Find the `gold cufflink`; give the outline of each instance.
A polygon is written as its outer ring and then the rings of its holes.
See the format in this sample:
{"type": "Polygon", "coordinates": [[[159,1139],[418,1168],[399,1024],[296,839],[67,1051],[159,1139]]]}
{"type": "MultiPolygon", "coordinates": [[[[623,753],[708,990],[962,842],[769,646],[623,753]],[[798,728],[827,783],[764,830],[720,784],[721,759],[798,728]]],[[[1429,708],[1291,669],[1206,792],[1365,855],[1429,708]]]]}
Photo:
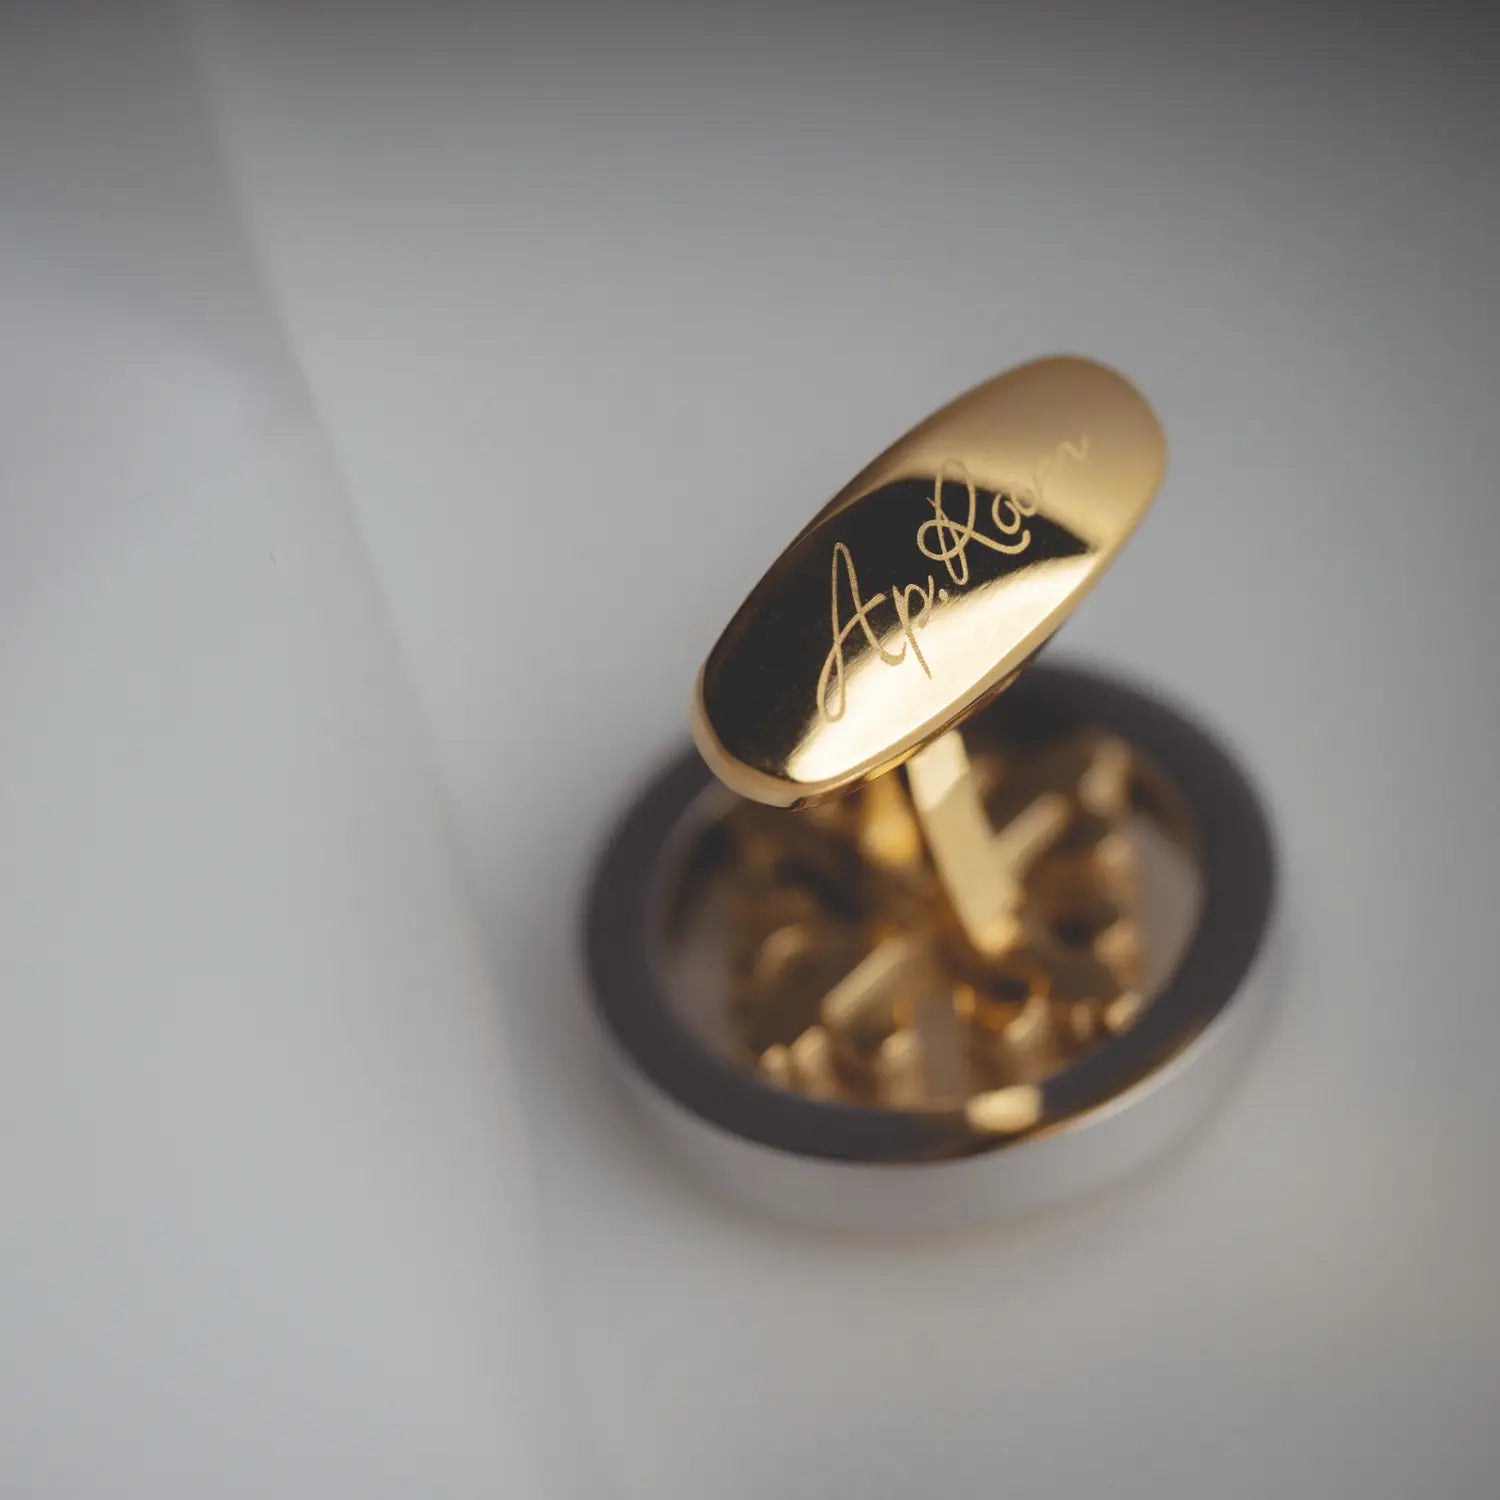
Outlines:
{"type": "Polygon", "coordinates": [[[597,868],[586,917],[594,999],[639,1094],[669,1143],[716,1186],[785,1216],[842,1226],[947,1225],[1036,1208],[1094,1189],[1153,1157],[1201,1119],[1250,1041],[1265,993],[1274,868],[1268,821],[1246,777],[1211,736],[1150,694],[1091,673],[1029,664],[1120,550],[1151,504],[1165,468],[1165,437],[1146,400],[1118,373],[1081,358],[1051,358],[1003,373],[940,409],[866,466],[789,544],[734,615],[702,666],[690,711],[696,749],[662,771],[626,815],[597,868]]]}

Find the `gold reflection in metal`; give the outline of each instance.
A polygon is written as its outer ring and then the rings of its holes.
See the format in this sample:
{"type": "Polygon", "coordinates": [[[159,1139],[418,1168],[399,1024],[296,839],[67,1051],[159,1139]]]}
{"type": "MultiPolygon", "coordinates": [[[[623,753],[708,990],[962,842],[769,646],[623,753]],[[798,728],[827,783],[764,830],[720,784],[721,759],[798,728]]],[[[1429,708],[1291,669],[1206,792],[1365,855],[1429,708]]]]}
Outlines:
{"type": "Polygon", "coordinates": [[[718,826],[731,1046],[770,1083],[811,1097],[962,1111],[973,1129],[1003,1134],[1030,1129],[1042,1119],[1042,1083],[1084,1053],[1129,1029],[1141,1013],[1147,965],[1131,807],[1139,770],[1129,745],[1081,728],[1047,742],[990,735],[973,716],[1006,688],[1107,567],[1148,508],[1165,467],[1165,438],[1146,400],[1118,373],[1082,358],[1037,360],[985,382],[924,420],[859,473],[792,541],[737,611],[701,668],[692,713],[694,737],[710,767],[739,797],[718,826]]]}
{"type": "MultiPolygon", "coordinates": [[[[773,805],[794,806],[832,797],[882,776],[1004,688],[1082,598],[1128,537],[1153,498],[1165,464],[1165,438],[1147,402],[1121,375],[1091,361],[1070,357],[1036,361],[983,383],[925,420],[865,468],[804,528],[758,583],[710,653],[699,676],[692,716],[695,739],[714,773],[741,795],[773,805]]],[[[1000,893],[992,890],[970,916],[989,943],[1004,943],[1000,893]]]]}
{"type": "Polygon", "coordinates": [[[722,819],[728,853],[719,877],[727,890],[730,1031],[738,1054],[770,1083],[814,1097],[893,1106],[962,1109],[973,1128],[1001,1134],[1031,1128],[1042,1109],[1038,1084],[1097,1044],[1128,1029],[1142,1010],[1143,938],[1137,911],[1139,873],[1130,825],[1136,767],[1129,747],[1112,736],[1082,731],[1042,747],[970,750],[954,733],[911,761],[906,774],[883,778],[836,804],[789,813],[737,801],[722,819]]]}

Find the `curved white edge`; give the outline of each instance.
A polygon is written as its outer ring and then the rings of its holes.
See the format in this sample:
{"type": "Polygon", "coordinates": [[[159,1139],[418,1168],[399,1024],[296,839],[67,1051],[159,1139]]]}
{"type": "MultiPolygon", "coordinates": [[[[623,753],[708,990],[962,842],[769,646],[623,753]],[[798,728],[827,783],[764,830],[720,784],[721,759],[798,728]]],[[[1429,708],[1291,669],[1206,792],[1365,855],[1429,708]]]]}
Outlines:
{"type": "Polygon", "coordinates": [[[1109,1104],[1056,1131],[1008,1146],[949,1161],[890,1164],[849,1163],[795,1155],[731,1134],[687,1110],[652,1085],[617,1048],[612,1048],[648,1123],[672,1155],[713,1190],[784,1222],[825,1229],[889,1232],[959,1228],[1017,1218],[1085,1197],[1138,1171],[1185,1137],[1226,1093],[1255,1047],[1281,987],[1280,941],[1274,918],[1251,968],[1230,1000],[1205,1030],[1166,1067],[1109,1104]]]}

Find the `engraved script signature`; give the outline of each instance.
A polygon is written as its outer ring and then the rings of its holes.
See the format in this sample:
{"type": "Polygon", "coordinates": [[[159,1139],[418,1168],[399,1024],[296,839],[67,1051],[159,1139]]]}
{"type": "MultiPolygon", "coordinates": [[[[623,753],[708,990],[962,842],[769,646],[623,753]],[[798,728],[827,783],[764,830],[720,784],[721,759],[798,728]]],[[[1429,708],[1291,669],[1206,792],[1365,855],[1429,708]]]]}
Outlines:
{"type": "MultiPolygon", "coordinates": [[[[1028,519],[1039,509],[1047,482],[1066,461],[1085,462],[1091,440],[1085,434],[1075,442],[1063,441],[1038,466],[1029,482],[995,493],[988,509],[991,534],[979,529],[979,490],[964,464],[957,460],[946,461],[938,468],[929,500],[933,514],[917,527],[916,547],[927,560],[942,564],[948,581],[958,590],[970,583],[969,547],[976,546],[1013,557],[1025,552],[1032,540],[1028,519]]],[[[925,581],[909,583],[863,598],[852,552],[842,540],[834,544],[831,567],[830,607],[832,642],[817,683],[817,701],[822,720],[831,723],[843,718],[847,705],[845,645],[857,631],[884,665],[899,666],[910,654],[928,678],[932,674],[916,634],[929,621],[935,603],[948,600],[950,591],[929,571],[925,581]],[[895,613],[900,648],[889,648],[871,619],[875,611],[888,604],[895,613]],[[844,618],[840,595],[846,595],[849,614],[844,618]]]]}

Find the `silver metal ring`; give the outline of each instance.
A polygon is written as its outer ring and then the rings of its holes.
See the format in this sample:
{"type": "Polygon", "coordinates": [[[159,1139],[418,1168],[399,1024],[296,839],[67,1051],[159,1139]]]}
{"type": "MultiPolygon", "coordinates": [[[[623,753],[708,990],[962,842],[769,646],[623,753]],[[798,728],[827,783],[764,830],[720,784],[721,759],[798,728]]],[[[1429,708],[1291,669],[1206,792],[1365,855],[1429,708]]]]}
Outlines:
{"type": "Polygon", "coordinates": [[[1036,1131],[977,1142],[940,1114],[806,1098],[777,1088],[711,1051],[683,1025],[665,991],[657,944],[657,892],[670,870],[670,850],[711,784],[707,769],[691,754],[670,765],[634,803],[603,855],[590,892],[585,926],[594,999],[647,1116],[674,1153],[716,1188],[783,1218],[836,1227],[887,1228],[958,1225],[1036,1210],[1097,1189],[1155,1157],[1203,1116],[1249,1049],[1275,984],[1269,937],[1275,884],[1272,838],[1262,803],[1235,762],[1209,733],[1147,693],[1092,673],[1038,665],[1006,694],[1007,711],[1033,718],[1071,718],[1113,730],[1150,755],[1181,791],[1201,834],[1202,905],[1182,959],[1135,1026],[1045,1081],[1046,1124],[1036,1131]]]}

